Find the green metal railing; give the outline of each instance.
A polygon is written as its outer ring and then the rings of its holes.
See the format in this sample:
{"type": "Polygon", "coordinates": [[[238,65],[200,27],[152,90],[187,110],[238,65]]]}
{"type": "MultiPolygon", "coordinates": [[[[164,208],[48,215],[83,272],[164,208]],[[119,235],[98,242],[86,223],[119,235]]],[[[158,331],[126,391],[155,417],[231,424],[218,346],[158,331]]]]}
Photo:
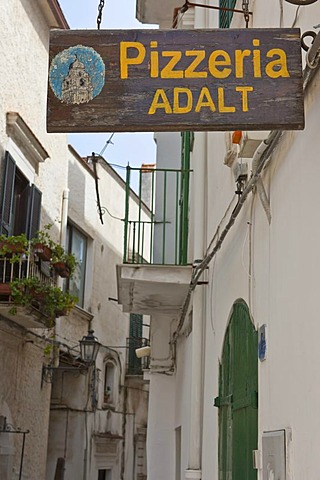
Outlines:
{"type": "Polygon", "coordinates": [[[124,242],[124,263],[142,264],[143,263],[183,265],[187,263],[188,225],[188,207],[190,170],[167,169],[155,168],[149,166],[142,168],[135,168],[128,166],[126,177],[126,196],[124,242]],[[133,194],[132,190],[136,191],[138,198],[136,202],[129,201],[133,194]]]}

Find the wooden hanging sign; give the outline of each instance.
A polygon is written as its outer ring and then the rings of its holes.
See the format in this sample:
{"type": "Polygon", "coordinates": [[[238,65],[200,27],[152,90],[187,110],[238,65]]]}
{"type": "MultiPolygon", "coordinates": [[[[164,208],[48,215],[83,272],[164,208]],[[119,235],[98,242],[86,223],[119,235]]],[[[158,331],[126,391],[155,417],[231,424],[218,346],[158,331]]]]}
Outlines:
{"type": "Polygon", "coordinates": [[[279,29],[160,30],[135,30],[123,31],[81,30],[77,31],[53,30],[50,37],[50,54],[47,123],[48,132],[88,132],[216,130],[235,130],[304,129],[300,29],[279,29]]]}

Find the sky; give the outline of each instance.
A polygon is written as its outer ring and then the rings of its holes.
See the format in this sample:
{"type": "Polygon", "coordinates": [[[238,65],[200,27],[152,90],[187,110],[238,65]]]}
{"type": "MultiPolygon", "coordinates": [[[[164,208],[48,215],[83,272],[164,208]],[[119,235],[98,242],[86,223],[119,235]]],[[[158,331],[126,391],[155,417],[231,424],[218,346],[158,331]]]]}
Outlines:
{"type": "MultiPolygon", "coordinates": [[[[115,165],[115,169],[122,175],[121,168],[117,169],[116,165],[125,166],[129,163],[132,166],[138,167],[143,163],[154,163],[156,147],[153,138],[153,133],[115,133],[103,154],[104,158],[111,164],[115,165]]],[[[135,15],[136,0],[105,0],[102,15],[102,21],[100,29],[127,29],[156,28],[156,26],[141,24],[136,20],[135,15]]],[[[71,29],[97,29],[97,23],[98,7],[101,0],[58,0],[71,29]]],[[[112,132],[105,133],[75,134],[68,134],[69,142],[81,156],[87,156],[93,153],[100,154],[106,146],[106,143],[110,138],[112,132]]]]}

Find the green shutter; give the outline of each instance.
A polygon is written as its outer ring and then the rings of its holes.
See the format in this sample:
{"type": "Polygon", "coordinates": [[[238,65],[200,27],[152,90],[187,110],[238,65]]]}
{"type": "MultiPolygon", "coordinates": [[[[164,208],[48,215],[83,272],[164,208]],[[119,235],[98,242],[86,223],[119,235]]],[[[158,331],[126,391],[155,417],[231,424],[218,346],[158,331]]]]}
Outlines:
{"type": "MultiPolygon", "coordinates": [[[[219,17],[219,27],[222,28],[229,28],[230,26],[233,15],[233,12],[228,11],[220,10],[219,17]]],[[[231,8],[231,9],[235,8],[236,0],[220,0],[219,5],[220,7],[227,8],[231,8]]]]}
{"type": "Polygon", "coordinates": [[[128,346],[129,347],[128,354],[128,374],[134,374],[132,375],[142,374],[142,365],[141,358],[138,358],[135,353],[135,350],[143,346],[143,341],[142,337],[143,329],[143,315],[130,313],[130,336],[128,346]]]}

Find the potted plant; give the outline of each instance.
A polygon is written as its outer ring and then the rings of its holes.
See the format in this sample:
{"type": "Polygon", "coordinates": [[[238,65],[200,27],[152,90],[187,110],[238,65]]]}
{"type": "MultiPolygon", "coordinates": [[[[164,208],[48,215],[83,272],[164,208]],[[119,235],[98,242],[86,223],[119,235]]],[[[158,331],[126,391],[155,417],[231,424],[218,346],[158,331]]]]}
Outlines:
{"type": "Polygon", "coordinates": [[[28,250],[29,242],[25,234],[24,233],[14,236],[10,236],[0,235],[0,256],[6,256],[14,254],[20,254],[24,253],[28,250]]]}
{"type": "Polygon", "coordinates": [[[47,317],[46,326],[50,328],[54,326],[56,317],[64,315],[68,315],[77,302],[77,298],[67,292],[63,292],[60,288],[43,282],[37,277],[31,277],[27,278],[15,280],[10,283],[11,299],[15,306],[11,310],[12,314],[16,313],[16,306],[30,306],[37,309],[46,317],[47,317]]]}
{"type": "Polygon", "coordinates": [[[51,259],[53,250],[56,244],[51,238],[49,233],[51,228],[52,228],[52,224],[46,224],[43,229],[38,231],[36,237],[31,240],[33,251],[41,260],[46,261],[50,261],[51,259]]]}
{"type": "Polygon", "coordinates": [[[71,253],[67,253],[60,245],[56,245],[53,251],[51,261],[52,265],[55,270],[60,276],[64,278],[68,278],[72,276],[78,263],[75,256],[71,253]]]}
{"type": "Polygon", "coordinates": [[[64,316],[68,315],[74,306],[75,306],[78,299],[74,296],[68,293],[63,291],[58,287],[51,287],[51,288],[48,294],[48,298],[46,301],[46,307],[50,316],[58,317],[59,316],[64,316]]]}

